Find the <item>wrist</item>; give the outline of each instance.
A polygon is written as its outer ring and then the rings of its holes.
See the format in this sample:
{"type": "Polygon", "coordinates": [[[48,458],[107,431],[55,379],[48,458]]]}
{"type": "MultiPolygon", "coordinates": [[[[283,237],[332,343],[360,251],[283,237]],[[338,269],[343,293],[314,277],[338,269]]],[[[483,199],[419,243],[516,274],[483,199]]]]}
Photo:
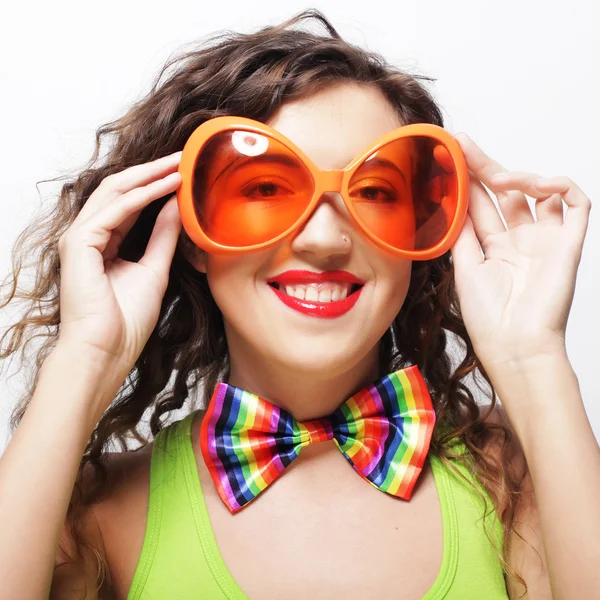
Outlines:
{"type": "Polygon", "coordinates": [[[524,336],[518,341],[503,343],[496,340],[491,348],[481,351],[475,346],[475,351],[487,373],[491,376],[492,373],[502,373],[506,375],[523,375],[545,369],[552,364],[562,364],[569,361],[564,337],[558,336],[547,336],[543,338],[528,336],[524,336]]]}
{"type": "Polygon", "coordinates": [[[549,365],[556,364],[564,365],[566,361],[570,365],[565,344],[557,344],[531,345],[527,347],[523,343],[518,347],[514,345],[509,349],[496,348],[494,352],[489,354],[494,356],[481,362],[488,375],[499,374],[510,377],[515,376],[529,376],[537,372],[547,370],[549,365]]]}
{"type": "Polygon", "coordinates": [[[92,372],[101,374],[105,377],[116,371],[123,371],[124,367],[124,362],[114,354],[109,353],[86,343],[59,338],[58,342],[52,350],[51,355],[58,355],[67,357],[87,368],[92,372]]]}
{"type": "Polygon", "coordinates": [[[92,426],[95,426],[118,392],[128,373],[118,366],[115,360],[104,353],[80,345],[60,342],[54,348],[44,361],[40,373],[40,381],[50,382],[54,389],[67,386],[71,397],[69,409],[74,411],[79,407],[90,417],[92,426]]]}
{"type": "Polygon", "coordinates": [[[489,370],[485,367],[496,392],[520,439],[528,438],[531,432],[538,428],[540,416],[546,413],[551,406],[554,411],[558,410],[557,405],[569,404],[579,392],[578,380],[566,352],[552,354],[540,354],[505,363],[501,366],[496,365],[489,370]]]}

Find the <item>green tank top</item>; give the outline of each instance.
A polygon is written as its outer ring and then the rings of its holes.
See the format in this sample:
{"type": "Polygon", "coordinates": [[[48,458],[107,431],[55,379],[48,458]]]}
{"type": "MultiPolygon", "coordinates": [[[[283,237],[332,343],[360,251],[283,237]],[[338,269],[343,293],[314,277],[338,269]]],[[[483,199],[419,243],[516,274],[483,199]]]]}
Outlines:
{"type": "MultiPolygon", "coordinates": [[[[165,428],[156,436],[151,459],[149,500],[146,530],[142,549],[127,600],[154,600],[168,598],[179,600],[249,600],[230,574],[219,551],[205,502],[191,441],[191,422],[196,413],[192,412],[185,418],[165,428]]],[[[443,554],[441,567],[433,584],[422,600],[462,600],[469,599],[508,600],[502,567],[483,530],[483,502],[461,478],[443,466],[439,458],[430,454],[427,458],[430,462],[440,503],[443,523],[443,554]]],[[[502,543],[502,528],[500,520],[496,518],[492,532],[500,548],[502,543]]],[[[467,470],[455,461],[456,466],[469,480],[474,481],[467,470]]],[[[491,512],[486,518],[491,525],[495,513],[491,512]]],[[[485,489],[478,485],[482,493],[491,502],[485,489]]]]}

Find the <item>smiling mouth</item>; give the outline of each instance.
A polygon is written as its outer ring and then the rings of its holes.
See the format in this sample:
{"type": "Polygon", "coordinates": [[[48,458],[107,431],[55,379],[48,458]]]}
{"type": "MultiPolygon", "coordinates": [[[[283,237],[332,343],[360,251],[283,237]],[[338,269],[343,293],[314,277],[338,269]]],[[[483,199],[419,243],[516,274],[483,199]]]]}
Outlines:
{"type": "Polygon", "coordinates": [[[305,284],[284,284],[277,282],[269,282],[268,285],[286,295],[299,300],[317,303],[329,303],[342,301],[360,290],[363,286],[361,284],[342,282],[324,282],[305,284]]]}

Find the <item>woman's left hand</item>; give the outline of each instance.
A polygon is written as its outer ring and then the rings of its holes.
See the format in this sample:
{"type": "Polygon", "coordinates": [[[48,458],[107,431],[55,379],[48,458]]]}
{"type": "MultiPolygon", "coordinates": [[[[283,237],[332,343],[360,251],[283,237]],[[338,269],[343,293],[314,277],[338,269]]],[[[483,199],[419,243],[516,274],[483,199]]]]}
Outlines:
{"type": "Polygon", "coordinates": [[[463,318],[476,353],[487,372],[517,365],[531,357],[541,354],[565,353],[565,330],[574,293],[576,276],[588,223],[591,202],[578,186],[567,177],[542,178],[534,173],[509,172],[488,156],[463,132],[455,136],[465,155],[470,172],[468,216],[460,235],[452,250],[456,287],[463,318]],[[506,227],[497,209],[482,183],[496,195],[506,227]],[[535,220],[524,194],[535,198],[535,220]],[[563,198],[568,207],[563,219],[563,198]]]}

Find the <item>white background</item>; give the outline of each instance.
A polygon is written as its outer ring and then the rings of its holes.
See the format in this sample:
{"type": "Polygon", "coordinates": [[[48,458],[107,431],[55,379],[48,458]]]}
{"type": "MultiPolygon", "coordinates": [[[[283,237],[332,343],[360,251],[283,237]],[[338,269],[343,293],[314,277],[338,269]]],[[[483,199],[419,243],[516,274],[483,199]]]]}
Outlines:
{"type": "MultiPolygon", "coordinates": [[[[509,169],[533,171],[545,176],[566,175],[572,178],[594,202],[567,333],[567,352],[578,376],[587,412],[596,435],[600,440],[600,410],[597,379],[600,368],[599,315],[600,212],[599,39],[600,8],[597,0],[551,0],[487,2],[483,0],[416,0],[384,2],[332,1],[322,2],[208,2],[173,0],[166,2],[106,0],[100,3],[58,0],[51,2],[11,3],[4,6],[0,40],[0,117],[2,125],[0,215],[0,275],[4,278],[10,270],[10,250],[19,232],[39,210],[41,199],[50,202],[59,184],[41,184],[37,193],[36,182],[54,177],[84,165],[92,153],[95,130],[102,124],[123,114],[129,105],[146,92],[155,74],[173,51],[223,28],[249,32],[264,25],[277,23],[308,7],[320,8],[346,39],[382,54],[397,65],[437,78],[432,90],[443,110],[449,132],[466,131],[485,151],[509,169]]],[[[20,389],[20,372],[9,380],[6,365],[0,383],[0,452],[7,442],[6,420],[20,389]]],[[[5,308],[0,314],[0,325],[6,328],[12,313],[5,308]]],[[[548,397],[548,411],[558,398],[548,397]]]]}

